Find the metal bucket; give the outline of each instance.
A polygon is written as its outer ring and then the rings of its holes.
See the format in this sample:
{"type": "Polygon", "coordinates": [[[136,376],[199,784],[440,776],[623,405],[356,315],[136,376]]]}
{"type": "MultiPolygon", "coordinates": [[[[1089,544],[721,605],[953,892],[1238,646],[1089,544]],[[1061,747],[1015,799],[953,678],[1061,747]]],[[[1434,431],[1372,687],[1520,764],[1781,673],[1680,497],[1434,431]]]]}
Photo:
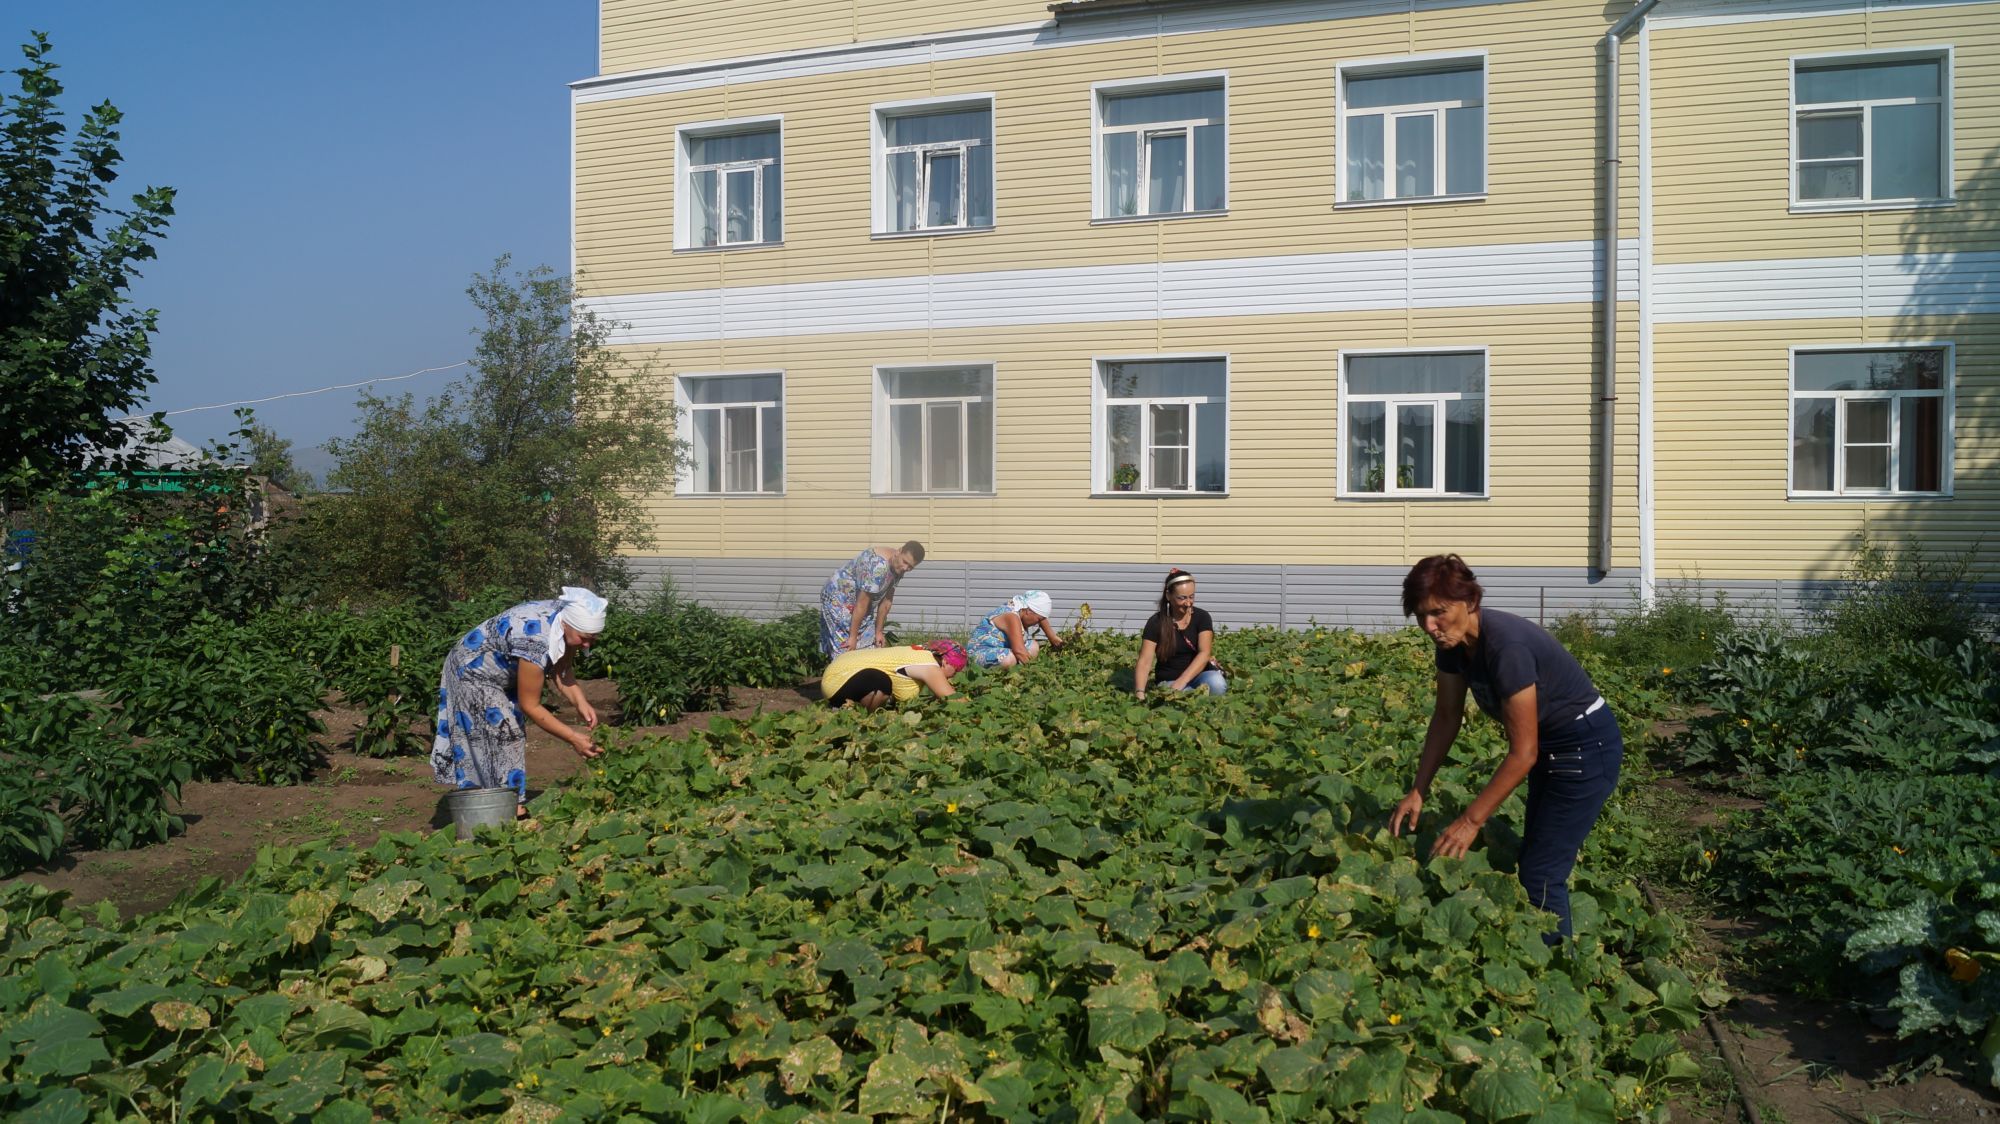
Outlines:
{"type": "Polygon", "coordinates": [[[511,787],[458,789],[446,794],[445,804],[455,826],[457,838],[461,840],[470,839],[479,826],[507,826],[515,821],[519,794],[511,787]]]}

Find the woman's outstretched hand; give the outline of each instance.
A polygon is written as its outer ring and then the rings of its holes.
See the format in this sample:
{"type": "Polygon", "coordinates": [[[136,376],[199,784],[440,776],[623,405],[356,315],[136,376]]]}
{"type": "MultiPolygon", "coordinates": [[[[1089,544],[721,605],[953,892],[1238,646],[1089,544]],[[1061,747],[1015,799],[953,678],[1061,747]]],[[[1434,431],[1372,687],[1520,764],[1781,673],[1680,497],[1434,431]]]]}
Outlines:
{"type": "Polygon", "coordinates": [[[1398,804],[1393,812],[1388,825],[1392,835],[1399,836],[1405,826],[1413,832],[1417,829],[1419,817],[1424,805],[1424,796],[1413,788],[1398,804]]]}
{"type": "Polygon", "coordinates": [[[1432,849],[1432,855],[1449,858],[1464,858],[1478,835],[1481,825],[1474,823],[1468,816],[1460,816],[1438,834],[1432,849]]]}
{"type": "Polygon", "coordinates": [[[572,749],[580,756],[586,758],[593,758],[601,755],[604,751],[602,747],[596,745],[588,733],[573,733],[569,740],[572,749]]]}

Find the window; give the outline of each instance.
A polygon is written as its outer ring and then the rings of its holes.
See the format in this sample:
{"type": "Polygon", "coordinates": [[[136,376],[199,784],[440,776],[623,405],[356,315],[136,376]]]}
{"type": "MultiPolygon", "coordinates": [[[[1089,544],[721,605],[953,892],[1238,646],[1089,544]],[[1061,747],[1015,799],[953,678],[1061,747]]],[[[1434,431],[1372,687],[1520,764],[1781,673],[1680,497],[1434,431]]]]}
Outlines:
{"type": "Polygon", "coordinates": [[[1342,400],[1346,444],[1341,491],[1345,495],[1478,496],[1485,494],[1487,441],[1486,358],[1483,350],[1419,354],[1350,354],[1344,357],[1342,400]]]}
{"type": "Polygon", "coordinates": [[[875,118],[878,190],[876,232],[943,232],[993,227],[993,141],[991,101],[981,98],[975,102],[934,103],[876,108],[875,118]]]}
{"type": "Polygon", "coordinates": [[[898,494],[991,493],[994,489],[994,453],[993,372],[986,365],[879,369],[876,453],[876,491],[898,494]]]}
{"type": "Polygon", "coordinates": [[[1145,360],[1106,360],[1098,363],[1096,491],[1219,493],[1226,490],[1227,418],[1227,360],[1216,358],[1145,360]]]}
{"type": "Polygon", "coordinates": [[[681,473],[678,491],[687,494],[778,493],[784,488],[783,374],[763,374],[680,376],[675,390],[692,462],[681,473]]]}
{"type": "Polygon", "coordinates": [[[1824,495],[1930,493],[1945,492],[1948,469],[1950,356],[1945,348],[1800,350],[1793,354],[1792,419],[1792,493],[1824,495]]]}
{"type": "Polygon", "coordinates": [[[1795,65],[1795,200],[1802,205],[1926,201],[1946,196],[1950,127],[1948,116],[1948,69],[1945,56],[1798,61],[1795,65]]]}
{"type": "Polygon", "coordinates": [[[685,127],[678,131],[679,167],[676,247],[681,248],[731,247],[776,243],[782,240],[783,193],[782,188],[781,128],[776,121],[685,127]]]}
{"type": "Polygon", "coordinates": [[[1226,207],[1227,151],[1224,84],[1220,78],[1134,85],[1126,82],[1097,88],[1099,167],[1097,182],[1099,219],[1220,211],[1226,207]]]}
{"type": "Polygon", "coordinates": [[[1485,192],[1485,70],[1483,60],[1454,60],[1413,69],[1410,63],[1342,69],[1339,76],[1341,162],[1345,202],[1399,201],[1475,195],[1485,192]]]}

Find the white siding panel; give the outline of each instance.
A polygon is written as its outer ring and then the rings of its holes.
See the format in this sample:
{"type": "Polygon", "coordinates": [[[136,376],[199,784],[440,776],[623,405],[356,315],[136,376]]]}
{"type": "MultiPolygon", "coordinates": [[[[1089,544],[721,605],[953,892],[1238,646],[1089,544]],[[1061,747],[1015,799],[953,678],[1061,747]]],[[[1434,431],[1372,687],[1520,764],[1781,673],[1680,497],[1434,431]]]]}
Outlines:
{"type": "MultiPolygon", "coordinates": [[[[594,297],[580,303],[615,325],[612,343],[637,344],[887,331],[1172,319],[1578,303],[1596,299],[1600,285],[1596,243],[1576,242],[1320,254],[949,274],[594,297]]],[[[1636,292],[1636,242],[1628,241],[1620,252],[1621,287],[1636,292]]]]}
{"type": "Polygon", "coordinates": [[[1964,252],[1917,255],[1875,255],[1659,265],[1654,271],[1655,318],[1664,322],[1683,322],[2000,313],[2000,252],[1964,252]]]}

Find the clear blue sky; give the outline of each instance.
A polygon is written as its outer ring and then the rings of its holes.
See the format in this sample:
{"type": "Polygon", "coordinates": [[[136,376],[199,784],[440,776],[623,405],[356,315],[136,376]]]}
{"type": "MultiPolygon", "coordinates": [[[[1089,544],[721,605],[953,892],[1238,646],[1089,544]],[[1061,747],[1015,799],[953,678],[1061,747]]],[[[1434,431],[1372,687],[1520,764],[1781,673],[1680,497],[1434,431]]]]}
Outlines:
{"type": "MultiPolygon", "coordinates": [[[[160,313],[149,408],[168,410],[389,375],[455,362],[469,355],[476,318],[463,294],[469,277],[509,252],[517,264],[568,268],[569,82],[596,73],[597,0],[350,0],[329,4],[266,0],[11,0],[0,7],[8,37],[3,91],[17,92],[18,47],[33,29],[49,33],[72,128],[91,104],[110,99],[122,112],[123,171],[111,194],[122,203],[147,184],[177,188],[176,217],[134,296],[160,313]]],[[[258,416],[301,449],[353,430],[355,390],[257,406],[258,416]]],[[[179,434],[198,443],[231,427],[229,410],[170,418],[179,434]]],[[[460,371],[380,386],[433,394],[460,371]]],[[[324,454],[303,453],[302,466],[323,472],[324,454]]]]}

